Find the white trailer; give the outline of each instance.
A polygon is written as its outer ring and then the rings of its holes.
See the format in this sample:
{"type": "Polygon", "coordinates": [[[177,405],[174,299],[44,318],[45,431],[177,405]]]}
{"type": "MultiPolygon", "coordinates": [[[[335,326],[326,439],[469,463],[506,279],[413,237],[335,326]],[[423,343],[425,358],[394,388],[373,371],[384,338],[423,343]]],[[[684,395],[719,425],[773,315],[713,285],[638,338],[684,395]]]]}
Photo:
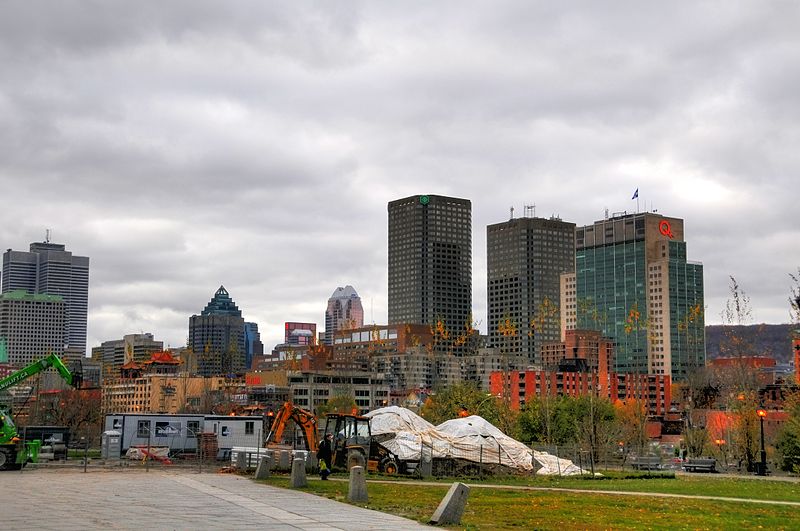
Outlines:
{"type": "Polygon", "coordinates": [[[264,418],[260,416],[224,416],[193,414],[153,414],[126,413],[122,414],[106,414],[104,431],[115,430],[121,433],[121,451],[123,456],[131,446],[154,446],[168,447],[170,452],[186,452],[193,453],[197,451],[197,434],[202,433],[212,433],[216,435],[218,447],[224,459],[229,458],[231,448],[238,446],[258,447],[262,445],[264,435],[264,418]]]}
{"type": "Polygon", "coordinates": [[[218,446],[220,450],[229,450],[235,446],[261,447],[265,436],[264,427],[264,417],[258,416],[219,416],[205,415],[204,420],[204,432],[217,434],[218,446]]]}
{"type": "Polygon", "coordinates": [[[127,413],[125,414],[107,414],[105,418],[105,431],[113,430],[121,432],[121,451],[123,456],[131,446],[168,446],[170,451],[197,452],[197,434],[203,432],[203,425],[204,415],[194,414],[176,415],[127,413]]]}

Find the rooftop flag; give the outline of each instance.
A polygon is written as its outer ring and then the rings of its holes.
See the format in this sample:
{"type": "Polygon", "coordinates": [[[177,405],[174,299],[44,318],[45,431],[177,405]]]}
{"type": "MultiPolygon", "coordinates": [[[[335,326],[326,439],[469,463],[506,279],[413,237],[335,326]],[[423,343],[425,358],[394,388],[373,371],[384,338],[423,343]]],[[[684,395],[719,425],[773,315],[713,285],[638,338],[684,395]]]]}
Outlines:
{"type": "Polygon", "coordinates": [[[637,187],[631,199],[632,200],[637,199],[639,195],[639,191],[637,187]]]}

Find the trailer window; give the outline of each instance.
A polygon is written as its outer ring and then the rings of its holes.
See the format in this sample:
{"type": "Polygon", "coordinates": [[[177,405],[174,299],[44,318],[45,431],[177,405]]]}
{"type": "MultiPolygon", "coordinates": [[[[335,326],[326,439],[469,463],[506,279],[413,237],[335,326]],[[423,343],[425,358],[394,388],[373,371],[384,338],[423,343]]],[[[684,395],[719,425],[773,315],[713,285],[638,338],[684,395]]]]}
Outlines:
{"type": "Polygon", "coordinates": [[[137,437],[145,438],[149,436],[150,432],[150,420],[138,420],[137,425],[137,437]]]}
{"type": "Polygon", "coordinates": [[[187,429],[188,437],[195,438],[200,429],[200,425],[199,421],[187,421],[187,429]]]}
{"type": "Polygon", "coordinates": [[[246,435],[250,435],[254,434],[254,422],[252,421],[246,421],[245,424],[245,433],[246,435]]]}

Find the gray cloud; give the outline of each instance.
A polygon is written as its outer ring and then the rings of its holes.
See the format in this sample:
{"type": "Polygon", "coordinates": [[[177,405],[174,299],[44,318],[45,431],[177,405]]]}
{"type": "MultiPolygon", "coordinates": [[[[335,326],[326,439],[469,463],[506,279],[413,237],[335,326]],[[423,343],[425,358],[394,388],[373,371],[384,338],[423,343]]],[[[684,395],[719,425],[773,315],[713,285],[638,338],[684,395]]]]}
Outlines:
{"type": "Polygon", "coordinates": [[[337,285],[353,284],[364,299],[365,312],[380,323],[386,319],[386,201],[415,193],[442,193],[473,199],[473,294],[475,319],[485,321],[485,225],[507,219],[510,205],[537,204],[537,214],[588,224],[610,212],[636,209],[630,195],[638,186],[643,207],[685,218],[690,259],[704,261],[708,320],[715,323],[727,297],[728,275],[735,275],[751,297],[757,321],[785,322],[789,276],[798,266],[795,192],[798,172],[800,41],[795,32],[800,10],[795,3],[739,4],[708,2],[678,5],[619,2],[613,9],[593,3],[454,2],[294,2],[290,4],[187,2],[143,6],[126,2],[5,2],[0,20],[0,184],[4,192],[0,239],[6,247],[23,248],[52,228],[55,240],[92,259],[89,344],[144,330],[175,346],[185,341],[189,315],[200,311],[220,284],[225,284],[248,318],[258,322],[268,347],[280,340],[285,319],[321,322],[326,300],[337,285]]]}

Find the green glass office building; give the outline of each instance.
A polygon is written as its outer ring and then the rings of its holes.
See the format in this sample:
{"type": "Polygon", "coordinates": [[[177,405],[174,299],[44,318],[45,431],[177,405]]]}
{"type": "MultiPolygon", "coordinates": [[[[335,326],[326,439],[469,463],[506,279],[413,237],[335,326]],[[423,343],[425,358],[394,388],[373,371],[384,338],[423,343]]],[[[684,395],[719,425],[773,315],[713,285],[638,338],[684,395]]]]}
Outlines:
{"type": "Polygon", "coordinates": [[[616,344],[614,370],[618,372],[665,374],[677,381],[683,380],[691,370],[705,364],[703,264],[687,261],[683,220],[650,213],[636,213],[612,217],[576,229],[576,315],[578,328],[600,330],[603,335],[613,338],[616,344]]]}

